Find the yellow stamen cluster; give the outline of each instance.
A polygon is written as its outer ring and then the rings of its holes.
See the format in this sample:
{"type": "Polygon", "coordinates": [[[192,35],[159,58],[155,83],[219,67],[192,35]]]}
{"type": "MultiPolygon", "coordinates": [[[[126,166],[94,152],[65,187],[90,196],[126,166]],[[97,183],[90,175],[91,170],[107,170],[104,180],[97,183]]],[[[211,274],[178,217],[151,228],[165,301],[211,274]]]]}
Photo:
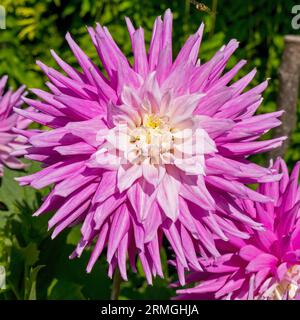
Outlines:
{"type": "Polygon", "coordinates": [[[148,128],[157,129],[155,128],[160,128],[164,123],[164,122],[161,118],[156,115],[150,114],[152,115],[146,115],[143,122],[144,127],[148,128]]]}
{"type": "Polygon", "coordinates": [[[299,292],[300,290],[300,266],[298,265],[294,265],[287,271],[286,275],[280,283],[276,283],[263,295],[266,297],[273,300],[282,300],[286,295],[288,299],[294,299],[299,292]]]}
{"type": "Polygon", "coordinates": [[[140,127],[138,127],[131,131],[130,137],[130,141],[133,145],[135,149],[135,156],[139,156],[141,160],[146,158],[150,158],[150,162],[155,162],[159,161],[160,154],[162,154],[166,152],[170,152],[173,142],[173,136],[171,128],[166,119],[153,114],[149,114],[144,116],[142,124],[140,127]]]}

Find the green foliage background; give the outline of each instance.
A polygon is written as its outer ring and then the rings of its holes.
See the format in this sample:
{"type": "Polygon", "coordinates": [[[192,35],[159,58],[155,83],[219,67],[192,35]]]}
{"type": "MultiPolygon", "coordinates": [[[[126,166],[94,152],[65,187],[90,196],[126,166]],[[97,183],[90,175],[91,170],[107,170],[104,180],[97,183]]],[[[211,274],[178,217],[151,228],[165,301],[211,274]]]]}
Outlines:
{"type": "MultiPolygon", "coordinates": [[[[128,57],[132,58],[129,38],[124,20],[125,15],[131,17],[136,26],[144,26],[147,45],[150,40],[152,25],[156,16],[161,15],[168,7],[172,9],[174,16],[174,54],[178,51],[189,34],[194,32],[202,21],[206,23],[205,35],[200,54],[201,59],[205,61],[211,57],[215,51],[232,38],[240,40],[240,48],[230,61],[228,67],[232,66],[241,59],[247,59],[248,63],[239,76],[241,76],[256,67],[258,71],[253,86],[267,78],[271,78],[270,84],[264,95],[265,100],[260,112],[274,111],[278,85],[277,74],[283,49],[283,35],[300,32],[292,30],[291,23],[292,16],[291,11],[294,1],[246,0],[224,0],[202,1],[210,8],[217,4],[216,16],[198,10],[186,0],[82,0],[1,0],[0,4],[4,6],[7,12],[7,30],[0,30],[0,75],[9,74],[9,84],[15,88],[23,82],[29,88],[43,88],[46,79],[34,62],[40,60],[51,66],[56,67],[49,50],[53,49],[64,59],[76,67],[76,62],[64,39],[66,32],[70,31],[76,40],[95,62],[99,63],[86,29],[86,25],[94,25],[96,21],[107,26],[122,49],[128,57]]],[[[74,261],[67,260],[79,237],[79,228],[75,228],[51,240],[50,234],[47,230],[47,217],[32,218],[31,214],[39,205],[47,190],[36,192],[28,188],[20,188],[12,178],[27,174],[6,169],[0,190],[0,265],[6,266],[7,276],[7,289],[0,291],[0,299],[110,299],[111,283],[106,274],[107,265],[103,257],[89,276],[85,271],[90,252],[86,252],[81,259],[74,261]]],[[[173,270],[167,267],[168,252],[162,251],[166,278],[155,280],[153,287],[147,286],[140,267],[137,274],[130,273],[129,282],[121,284],[121,299],[169,299],[175,292],[167,286],[176,276],[173,270]]],[[[300,157],[300,122],[292,137],[291,147],[285,157],[290,165],[300,157]]],[[[37,164],[31,164],[26,171],[33,172],[37,169],[37,164]]],[[[263,163],[264,159],[260,156],[256,160],[263,163]]]]}

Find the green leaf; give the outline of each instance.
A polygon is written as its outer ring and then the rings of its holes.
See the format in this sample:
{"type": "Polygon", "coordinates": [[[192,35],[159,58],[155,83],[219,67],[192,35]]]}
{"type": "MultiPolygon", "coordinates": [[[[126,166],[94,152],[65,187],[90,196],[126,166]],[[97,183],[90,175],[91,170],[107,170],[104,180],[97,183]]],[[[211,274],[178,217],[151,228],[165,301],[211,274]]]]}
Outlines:
{"type": "Polygon", "coordinates": [[[36,288],[37,278],[38,274],[41,269],[45,267],[44,265],[40,265],[38,266],[30,269],[30,274],[27,283],[27,288],[25,288],[25,292],[29,294],[28,295],[27,299],[30,300],[36,300],[37,298],[36,288]]]}
{"type": "Polygon", "coordinates": [[[82,292],[82,285],[63,280],[59,280],[55,279],[53,283],[51,284],[52,286],[48,292],[48,297],[46,298],[53,300],[85,300],[85,298],[82,292]]]}
{"type": "Polygon", "coordinates": [[[37,247],[37,244],[35,243],[30,243],[29,245],[23,248],[19,248],[20,252],[23,257],[26,266],[32,266],[38,261],[40,252],[37,247]]]}
{"type": "Polygon", "coordinates": [[[76,226],[72,228],[69,233],[66,240],[66,243],[72,245],[77,245],[81,237],[81,233],[80,228],[81,230],[80,226],[76,226]]]}

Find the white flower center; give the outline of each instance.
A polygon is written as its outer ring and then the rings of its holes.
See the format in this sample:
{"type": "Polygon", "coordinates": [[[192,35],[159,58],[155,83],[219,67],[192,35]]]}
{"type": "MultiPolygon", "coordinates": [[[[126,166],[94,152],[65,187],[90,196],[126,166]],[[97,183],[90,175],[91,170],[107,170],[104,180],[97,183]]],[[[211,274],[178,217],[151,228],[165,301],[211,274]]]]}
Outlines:
{"type": "Polygon", "coordinates": [[[300,265],[295,265],[288,269],[288,270],[282,281],[278,283],[278,282],[274,283],[263,295],[263,299],[264,298],[272,300],[280,300],[287,299],[292,300],[298,295],[296,294],[300,294],[300,265]]]}
{"type": "Polygon", "coordinates": [[[96,154],[98,164],[124,164],[164,166],[170,164],[174,165],[188,174],[194,175],[205,174],[205,155],[216,151],[215,144],[204,129],[198,128],[195,124],[194,119],[190,119],[177,125],[172,123],[167,116],[148,113],[143,116],[140,121],[128,124],[126,121],[121,121],[109,131],[105,138],[106,142],[96,154]]]}
{"type": "Polygon", "coordinates": [[[130,143],[128,155],[128,160],[134,162],[142,162],[148,159],[149,162],[153,164],[158,164],[161,156],[166,155],[173,152],[173,147],[175,138],[174,131],[168,123],[168,119],[159,117],[155,115],[151,114],[144,117],[142,125],[131,130],[130,129],[129,135],[130,139],[129,143],[130,143]]]}

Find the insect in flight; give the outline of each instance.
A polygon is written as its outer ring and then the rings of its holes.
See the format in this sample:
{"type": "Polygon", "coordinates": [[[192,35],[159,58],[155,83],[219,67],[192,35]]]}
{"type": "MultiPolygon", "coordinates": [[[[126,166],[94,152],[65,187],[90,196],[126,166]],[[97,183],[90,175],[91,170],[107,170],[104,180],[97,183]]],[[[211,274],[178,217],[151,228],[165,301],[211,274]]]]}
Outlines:
{"type": "Polygon", "coordinates": [[[200,3],[194,0],[190,0],[190,3],[194,5],[195,6],[197,10],[208,13],[212,13],[211,9],[203,3],[200,3]]]}

